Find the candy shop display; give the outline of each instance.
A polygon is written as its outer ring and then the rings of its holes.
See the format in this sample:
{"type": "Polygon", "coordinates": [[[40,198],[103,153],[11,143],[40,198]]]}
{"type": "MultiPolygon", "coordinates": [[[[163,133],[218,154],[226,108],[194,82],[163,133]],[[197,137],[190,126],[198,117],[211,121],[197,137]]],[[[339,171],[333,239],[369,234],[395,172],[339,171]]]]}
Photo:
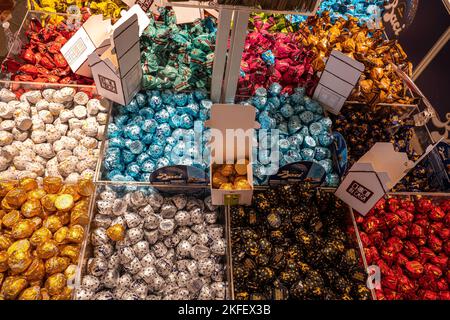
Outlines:
{"type": "MultiPolygon", "coordinates": [[[[343,108],[338,116],[331,115],[337,132],[341,133],[346,141],[348,153],[348,169],[365,154],[376,142],[392,142],[396,150],[400,152],[406,152],[410,160],[414,161],[418,160],[419,156],[413,149],[413,142],[414,126],[412,122],[412,116],[407,116],[415,110],[410,107],[371,106],[360,104],[347,104],[343,108]]],[[[398,192],[405,191],[425,192],[438,191],[438,187],[431,184],[429,178],[432,174],[429,167],[428,159],[425,158],[395,186],[393,190],[398,192]]]]}
{"type": "Polygon", "coordinates": [[[226,5],[241,6],[245,6],[257,8],[260,8],[264,10],[281,10],[279,11],[288,10],[292,10],[306,12],[312,12],[316,6],[317,0],[294,0],[286,1],[264,0],[217,0],[218,4],[226,5]]]}
{"type": "Polygon", "coordinates": [[[40,187],[36,179],[26,178],[16,181],[0,182],[0,191],[1,206],[0,215],[0,300],[67,300],[71,298],[72,290],[68,284],[74,280],[80,248],[85,236],[85,226],[89,221],[89,205],[94,186],[90,180],[80,180],[75,184],[64,184],[61,178],[55,177],[46,177],[40,187]]]}
{"type": "Polygon", "coordinates": [[[119,19],[121,10],[127,10],[128,6],[121,0],[93,0],[89,1],[85,0],[65,0],[61,1],[53,0],[27,0],[29,9],[40,11],[66,13],[71,13],[79,11],[83,12],[87,11],[91,14],[102,14],[106,18],[119,19]]]}
{"type": "Polygon", "coordinates": [[[152,172],[159,168],[171,165],[185,165],[194,166],[204,170],[209,163],[208,150],[205,146],[209,138],[209,130],[204,128],[204,121],[208,119],[212,102],[206,98],[206,93],[202,91],[197,91],[190,93],[175,93],[168,91],[145,91],[137,94],[130,104],[126,106],[115,106],[107,131],[107,148],[103,157],[103,179],[115,181],[149,181],[152,172]]]}
{"type": "Polygon", "coordinates": [[[296,88],[293,94],[283,93],[282,88],[279,84],[273,83],[268,90],[259,87],[254,96],[249,100],[245,102],[254,106],[257,110],[257,119],[262,128],[255,131],[259,144],[257,148],[253,167],[255,184],[266,184],[268,176],[278,173],[278,163],[280,167],[293,162],[302,161],[311,161],[316,162],[322,166],[326,173],[326,184],[332,186],[339,184],[339,177],[334,170],[331,150],[334,138],[330,131],[332,124],[331,118],[325,116],[322,107],[318,102],[307,97],[303,88],[296,88]],[[279,158],[279,162],[273,162],[274,158],[279,158]]]}
{"type": "Polygon", "coordinates": [[[12,91],[6,88],[0,89],[0,180],[12,180],[28,177],[40,179],[45,176],[56,176],[64,178],[67,183],[74,183],[81,177],[93,177],[95,172],[110,105],[107,101],[97,99],[91,88],[84,91],[71,87],[51,86],[47,89],[26,91],[21,87],[17,88],[15,83],[12,91]]]}
{"type": "Polygon", "coordinates": [[[404,197],[391,196],[378,202],[376,206],[364,217],[358,215],[356,219],[360,230],[360,235],[368,265],[378,265],[381,272],[381,288],[376,290],[377,299],[384,300],[450,300],[450,273],[448,259],[450,252],[449,236],[450,232],[450,202],[448,197],[430,197],[426,196],[404,197]]]}
{"type": "Polygon", "coordinates": [[[62,47],[72,36],[82,23],[70,25],[68,21],[61,21],[56,24],[46,23],[45,21],[51,19],[51,15],[42,21],[41,19],[45,14],[28,13],[24,24],[19,32],[23,35],[22,43],[23,43],[19,56],[10,55],[4,61],[2,65],[2,72],[10,79],[15,81],[55,83],[70,84],[93,84],[93,80],[73,73],[70,67],[60,51],[62,47]]]}
{"type": "Polygon", "coordinates": [[[216,30],[216,22],[214,18],[210,17],[187,24],[176,24],[176,18],[172,10],[159,8],[161,15],[156,22],[152,16],[150,24],[145,30],[140,40],[141,44],[141,59],[143,71],[143,77],[142,84],[144,89],[173,89],[177,91],[201,89],[209,89],[214,57],[216,30]]]}
{"type": "Polygon", "coordinates": [[[76,299],[110,300],[114,299],[129,300],[153,300],[194,299],[205,300],[226,298],[228,289],[225,267],[227,246],[225,241],[224,222],[225,218],[222,212],[212,205],[210,197],[195,197],[184,194],[166,195],[150,188],[140,188],[136,190],[127,190],[122,187],[102,186],[99,192],[89,238],[92,254],[86,257],[85,271],[75,294],[76,299]]]}
{"type": "Polygon", "coordinates": [[[276,300],[295,299],[321,300],[326,299],[365,300],[371,298],[371,292],[366,286],[365,281],[366,277],[360,256],[360,252],[353,239],[355,231],[348,221],[350,209],[331,194],[323,191],[316,193],[313,189],[300,185],[290,185],[268,189],[267,191],[255,193],[252,207],[231,207],[231,237],[233,268],[234,298],[246,300],[272,299],[276,300]]]}
{"type": "Polygon", "coordinates": [[[252,187],[248,180],[247,166],[250,162],[246,159],[242,161],[239,161],[235,164],[223,164],[221,165],[213,164],[212,172],[213,174],[212,178],[212,182],[213,188],[217,189],[230,190],[251,190],[252,187]]]}
{"type": "Polygon", "coordinates": [[[328,12],[324,12],[321,16],[309,17],[307,21],[301,25],[298,39],[307,48],[313,51],[315,55],[313,66],[315,72],[323,71],[325,66],[324,58],[328,57],[333,49],[339,50],[364,64],[365,70],[352,94],[349,99],[371,104],[380,103],[408,103],[412,101],[408,94],[406,85],[393,69],[392,64],[394,64],[411,76],[412,72],[412,64],[408,61],[407,56],[398,41],[394,40],[390,41],[385,39],[383,29],[378,29],[371,31],[366,25],[358,26],[357,19],[353,17],[346,19],[340,18],[332,25],[328,12]]]}

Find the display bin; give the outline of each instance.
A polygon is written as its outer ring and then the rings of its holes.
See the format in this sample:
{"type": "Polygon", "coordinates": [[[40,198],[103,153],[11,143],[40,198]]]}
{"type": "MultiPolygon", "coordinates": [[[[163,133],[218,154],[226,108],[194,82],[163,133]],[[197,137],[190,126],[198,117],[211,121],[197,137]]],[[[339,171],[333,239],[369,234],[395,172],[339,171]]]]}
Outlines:
{"type": "MultiPolygon", "coordinates": [[[[30,91],[51,89],[58,90],[65,88],[71,88],[75,90],[75,94],[79,92],[84,92],[92,99],[98,99],[107,112],[99,112],[105,115],[105,125],[108,123],[111,109],[111,102],[97,94],[95,86],[89,86],[65,84],[39,83],[31,82],[2,81],[0,79],[0,89],[7,89],[15,93],[17,97],[26,92],[30,91]]],[[[92,178],[96,177],[96,172],[99,168],[100,153],[103,148],[104,140],[99,133],[96,137],[97,143],[96,148],[88,144],[86,148],[89,155],[95,158],[95,167],[93,164],[89,165],[89,169],[93,171],[88,175],[92,178]]],[[[48,161],[53,160],[57,157],[57,151],[53,150],[55,155],[50,158],[45,158],[41,159],[46,162],[41,164],[46,167],[48,161]]],[[[21,131],[22,135],[25,131],[28,134],[26,139],[30,139],[33,131],[34,131],[33,125],[27,130],[21,131]]],[[[65,103],[64,110],[72,110],[75,105],[74,105],[73,101],[65,103]]],[[[43,177],[49,174],[48,173],[47,169],[44,174],[38,176],[43,177]]],[[[28,115],[32,118],[32,112],[28,115]]],[[[68,130],[64,136],[70,131],[68,127],[68,130]]],[[[85,119],[79,121],[86,121],[86,116],[85,119]]],[[[56,115],[53,120],[56,121],[56,115]]],[[[74,114],[71,118],[75,118],[74,114]]],[[[100,126],[101,122],[97,122],[100,126]]],[[[86,135],[83,132],[83,137],[86,135]]],[[[12,160],[10,168],[13,162],[12,160]]],[[[20,178],[20,176],[14,178],[20,178]]]]}
{"type": "MultiPolygon", "coordinates": [[[[348,243],[347,244],[346,249],[355,249],[359,255],[358,259],[359,261],[359,268],[356,272],[361,274],[358,279],[361,280],[364,278],[363,282],[366,286],[367,273],[368,267],[364,252],[360,238],[358,228],[356,228],[356,224],[355,219],[353,212],[351,208],[344,204],[343,205],[348,208],[348,214],[345,219],[345,223],[347,226],[346,234],[348,243]]],[[[234,266],[233,255],[230,260],[231,261],[230,268],[231,268],[230,275],[231,288],[232,300],[236,299],[235,282],[233,270],[234,266]]],[[[233,225],[232,217],[230,212],[230,227],[228,239],[229,239],[230,252],[232,252],[233,246],[231,234],[235,228],[233,225]]],[[[323,193],[330,194],[335,192],[335,188],[318,188],[314,191],[318,193],[323,193]]],[[[268,188],[259,186],[255,188],[255,194],[267,192],[268,188]]],[[[369,289],[371,299],[376,299],[375,292],[373,289],[369,289]]],[[[229,206],[227,211],[231,212],[229,206]]],[[[335,199],[337,202],[338,200],[336,197],[335,199]]]]}
{"type": "MultiPolygon", "coordinates": [[[[450,199],[450,193],[434,192],[392,192],[385,195],[384,199],[392,198],[412,200],[413,201],[417,199],[425,198],[431,200],[433,204],[439,204],[450,199]]],[[[358,238],[358,242],[364,257],[365,264],[368,266],[367,259],[365,258],[364,251],[365,248],[363,244],[359,235],[361,231],[357,221],[358,218],[361,218],[361,215],[357,212],[351,209],[351,215],[355,230],[358,238]]],[[[373,291],[373,299],[377,301],[377,297],[374,289],[373,291]]],[[[383,274],[381,274],[381,279],[383,279],[383,274]]]]}
{"type": "MultiPolygon", "coordinates": [[[[95,193],[90,211],[90,222],[86,229],[86,236],[80,254],[80,258],[74,284],[74,289],[81,288],[83,278],[88,272],[88,264],[94,253],[93,246],[91,242],[91,238],[94,228],[94,220],[95,216],[100,214],[96,202],[99,198],[101,193],[106,190],[114,190],[119,197],[131,192],[141,192],[145,194],[156,191],[160,193],[163,197],[167,197],[179,194],[187,195],[189,197],[194,197],[202,200],[210,195],[210,190],[203,187],[197,187],[190,188],[170,186],[161,186],[154,188],[150,186],[144,186],[137,184],[124,184],[111,182],[113,183],[97,183],[95,193]]],[[[225,255],[212,257],[216,263],[221,264],[224,269],[223,278],[226,283],[224,295],[225,299],[230,299],[231,293],[229,284],[230,274],[230,269],[229,264],[230,254],[229,247],[226,246],[225,255]]],[[[211,225],[219,225],[223,227],[223,234],[226,245],[228,244],[229,217],[225,207],[221,206],[216,209],[218,213],[217,222],[211,225]]],[[[150,245],[150,251],[151,253],[154,245],[150,245]]],[[[120,267],[120,272],[123,273],[123,267],[120,267]]],[[[73,298],[75,298],[75,289],[73,298]]]]}
{"type": "MultiPolygon", "coordinates": [[[[435,142],[432,138],[427,125],[419,126],[414,126],[414,116],[418,114],[420,110],[417,105],[387,104],[369,105],[347,102],[342,109],[339,115],[330,115],[333,120],[334,130],[342,134],[348,147],[347,170],[377,142],[393,142],[395,146],[401,146],[400,151],[404,152],[407,147],[408,151],[408,155],[412,161],[417,160],[422,153],[424,153],[427,147],[435,142]],[[366,133],[374,134],[371,125],[378,125],[383,132],[383,138],[376,138],[366,137],[366,133]],[[411,137],[406,134],[411,127],[415,135],[411,137]],[[353,130],[362,130],[360,134],[353,130]],[[365,118],[361,118],[359,114],[363,114],[365,118]],[[410,156],[414,150],[414,157],[410,156]],[[358,110],[362,113],[355,114],[358,110]],[[365,128],[361,125],[369,125],[365,128]],[[357,129],[354,124],[358,124],[357,129]],[[346,128],[350,125],[354,127],[346,128]]],[[[446,184],[448,180],[445,166],[439,156],[437,149],[433,149],[429,155],[407,174],[406,178],[393,189],[401,192],[407,187],[412,189],[407,191],[444,191],[448,188],[446,184]],[[423,183],[412,185],[408,184],[419,180],[423,183]],[[425,180],[428,182],[427,189],[423,189],[425,180]]],[[[345,174],[346,170],[342,173],[345,174]]]]}
{"type": "MultiPolygon", "coordinates": [[[[32,40],[28,35],[28,31],[32,25],[41,24],[45,27],[50,26],[53,28],[64,25],[66,30],[72,31],[77,29],[82,25],[82,15],[72,15],[60,13],[52,13],[29,10],[26,14],[17,34],[16,42],[20,50],[16,50],[14,45],[9,51],[1,66],[0,80],[11,80],[27,82],[31,82],[29,78],[19,77],[14,80],[14,75],[21,75],[22,73],[16,69],[21,66],[27,65],[31,68],[41,66],[37,63],[31,64],[25,61],[22,56],[23,50],[32,40]]],[[[54,76],[58,76],[60,80],[68,76],[74,77],[71,84],[88,85],[92,85],[94,80],[76,75],[76,77],[67,65],[67,70],[62,68],[47,67],[50,71],[49,75],[54,76]]],[[[48,78],[46,74],[33,70],[36,74],[32,76],[33,82],[44,83],[54,83],[60,81],[48,78]]],[[[43,51],[42,57],[46,59],[45,55],[48,49],[47,45],[43,51]]],[[[33,51],[33,56],[37,53],[33,51]]],[[[60,51],[58,49],[55,53],[60,51]]]]}
{"type": "MultiPolygon", "coordinates": [[[[141,171],[138,180],[139,181],[125,180],[121,181],[126,184],[130,183],[144,186],[153,185],[171,185],[178,186],[182,185],[189,187],[207,186],[209,181],[207,173],[207,169],[209,165],[209,159],[199,159],[203,166],[202,168],[181,163],[175,163],[161,167],[155,167],[152,171],[148,172],[141,171]],[[144,173],[147,173],[152,176],[143,178],[144,173]]],[[[111,144],[111,138],[108,138],[110,130],[109,124],[112,124],[120,112],[120,108],[124,108],[124,106],[114,104],[109,113],[107,125],[105,129],[105,141],[100,152],[100,160],[98,169],[94,181],[102,183],[112,182],[107,176],[108,172],[114,171],[106,169],[105,162],[108,156],[107,153],[108,148],[111,144]]],[[[135,155],[135,160],[142,154],[149,152],[145,149],[140,153],[135,155]]],[[[203,121],[197,119],[193,122],[204,123],[203,121]]],[[[154,108],[148,106],[145,108],[150,108],[156,113],[154,108]]],[[[178,93],[187,94],[190,92],[178,92],[178,93]]],[[[153,144],[146,144],[148,148],[153,144]]],[[[121,172],[124,176],[125,169],[121,172]]],[[[199,141],[195,140],[195,146],[199,141]]],[[[157,159],[152,161],[156,164],[157,159]]],[[[205,127],[202,133],[204,135],[205,127]]],[[[145,91],[140,92],[145,94],[145,91]]],[[[194,129],[194,125],[193,127],[189,129],[194,129]]],[[[123,140],[126,138],[119,138],[123,140]]]]}

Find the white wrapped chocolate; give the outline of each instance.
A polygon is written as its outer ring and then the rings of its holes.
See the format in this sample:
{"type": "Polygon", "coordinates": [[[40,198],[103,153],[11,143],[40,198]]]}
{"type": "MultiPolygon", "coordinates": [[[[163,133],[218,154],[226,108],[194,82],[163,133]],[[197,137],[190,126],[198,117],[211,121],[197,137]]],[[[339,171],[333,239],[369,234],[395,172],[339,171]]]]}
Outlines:
{"type": "Polygon", "coordinates": [[[12,92],[9,90],[5,88],[2,88],[0,91],[0,101],[3,102],[8,102],[16,99],[16,95],[12,92]]]}
{"type": "Polygon", "coordinates": [[[4,146],[9,145],[13,142],[14,138],[14,136],[12,133],[5,131],[0,131],[0,146],[4,146]]]}

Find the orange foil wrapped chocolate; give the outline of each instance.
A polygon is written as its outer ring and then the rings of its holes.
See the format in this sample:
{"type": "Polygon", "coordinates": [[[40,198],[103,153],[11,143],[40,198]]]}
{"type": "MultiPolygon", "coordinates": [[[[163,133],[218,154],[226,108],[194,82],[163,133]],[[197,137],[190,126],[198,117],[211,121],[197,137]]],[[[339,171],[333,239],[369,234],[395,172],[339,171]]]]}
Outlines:
{"type": "Polygon", "coordinates": [[[76,271],[80,250],[85,234],[84,226],[89,223],[89,209],[90,197],[94,191],[92,182],[85,180],[80,180],[78,184],[64,185],[61,178],[55,177],[45,177],[41,186],[35,179],[27,178],[17,181],[0,182],[0,295],[0,300],[63,300],[71,298],[72,291],[67,285],[67,279],[72,279],[76,271]]]}
{"type": "Polygon", "coordinates": [[[411,77],[412,73],[412,65],[409,61],[405,52],[397,41],[387,40],[384,36],[383,29],[370,30],[366,25],[359,26],[356,17],[338,18],[333,25],[327,12],[323,12],[320,16],[315,16],[300,24],[300,29],[297,35],[298,41],[315,54],[312,64],[316,73],[324,70],[326,59],[334,49],[340,51],[364,64],[365,70],[348,100],[356,101],[370,104],[385,103],[412,103],[412,98],[408,95],[406,85],[392,68],[391,63],[397,66],[411,77]]]}

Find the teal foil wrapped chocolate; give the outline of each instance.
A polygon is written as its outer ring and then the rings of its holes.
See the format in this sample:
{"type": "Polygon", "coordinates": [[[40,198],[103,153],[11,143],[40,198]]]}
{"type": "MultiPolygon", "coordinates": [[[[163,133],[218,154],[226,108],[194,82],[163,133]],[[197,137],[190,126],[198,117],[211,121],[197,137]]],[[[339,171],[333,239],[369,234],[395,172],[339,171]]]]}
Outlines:
{"type": "Polygon", "coordinates": [[[141,40],[141,62],[143,70],[143,76],[142,85],[144,89],[157,90],[172,89],[176,91],[183,91],[195,89],[209,89],[214,57],[214,46],[216,39],[216,20],[210,17],[187,24],[177,25],[172,9],[158,8],[161,14],[157,21],[151,16],[151,22],[142,35],[141,40]]]}
{"type": "Polygon", "coordinates": [[[189,165],[206,171],[209,161],[209,154],[205,144],[209,141],[209,129],[204,128],[204,121],[209,118],[212,102],[206,99],[206,93],[198,90],[190,93],[177,93],[170,91],[162,91],[149,90],[140,92],[127,106],[115,106],[108,128],[105,154],[103,162],[102,177],[113,181],[149,181],[149,176],[156,170],[162,167],[177,165],[189,165]]]}
{"type": "Polygon", "coordinates": [[[254,184],[266,184],[269,176],[277,173],[278,169],[287,164],[300,161],[308,161],[315,162],[324,168],[327,175],[325,182],[327,186],[335,186],[339,181],[339,175],[335,174],[334,164],[332,159],[333,137],[331,133],[332,122],[330,118],[326,117],[320,104],[316,101],[306,96],[304,89],[294,89],[292,94],[284,93],[280,84],[274,83],[267,89],[260,87],[256,89],[253,97],[240,103],[247,105],[253,105],[257,110],[257,119],[260,124],[260,129],[255,130],[255,146],[253,150],[254,184]]]}

